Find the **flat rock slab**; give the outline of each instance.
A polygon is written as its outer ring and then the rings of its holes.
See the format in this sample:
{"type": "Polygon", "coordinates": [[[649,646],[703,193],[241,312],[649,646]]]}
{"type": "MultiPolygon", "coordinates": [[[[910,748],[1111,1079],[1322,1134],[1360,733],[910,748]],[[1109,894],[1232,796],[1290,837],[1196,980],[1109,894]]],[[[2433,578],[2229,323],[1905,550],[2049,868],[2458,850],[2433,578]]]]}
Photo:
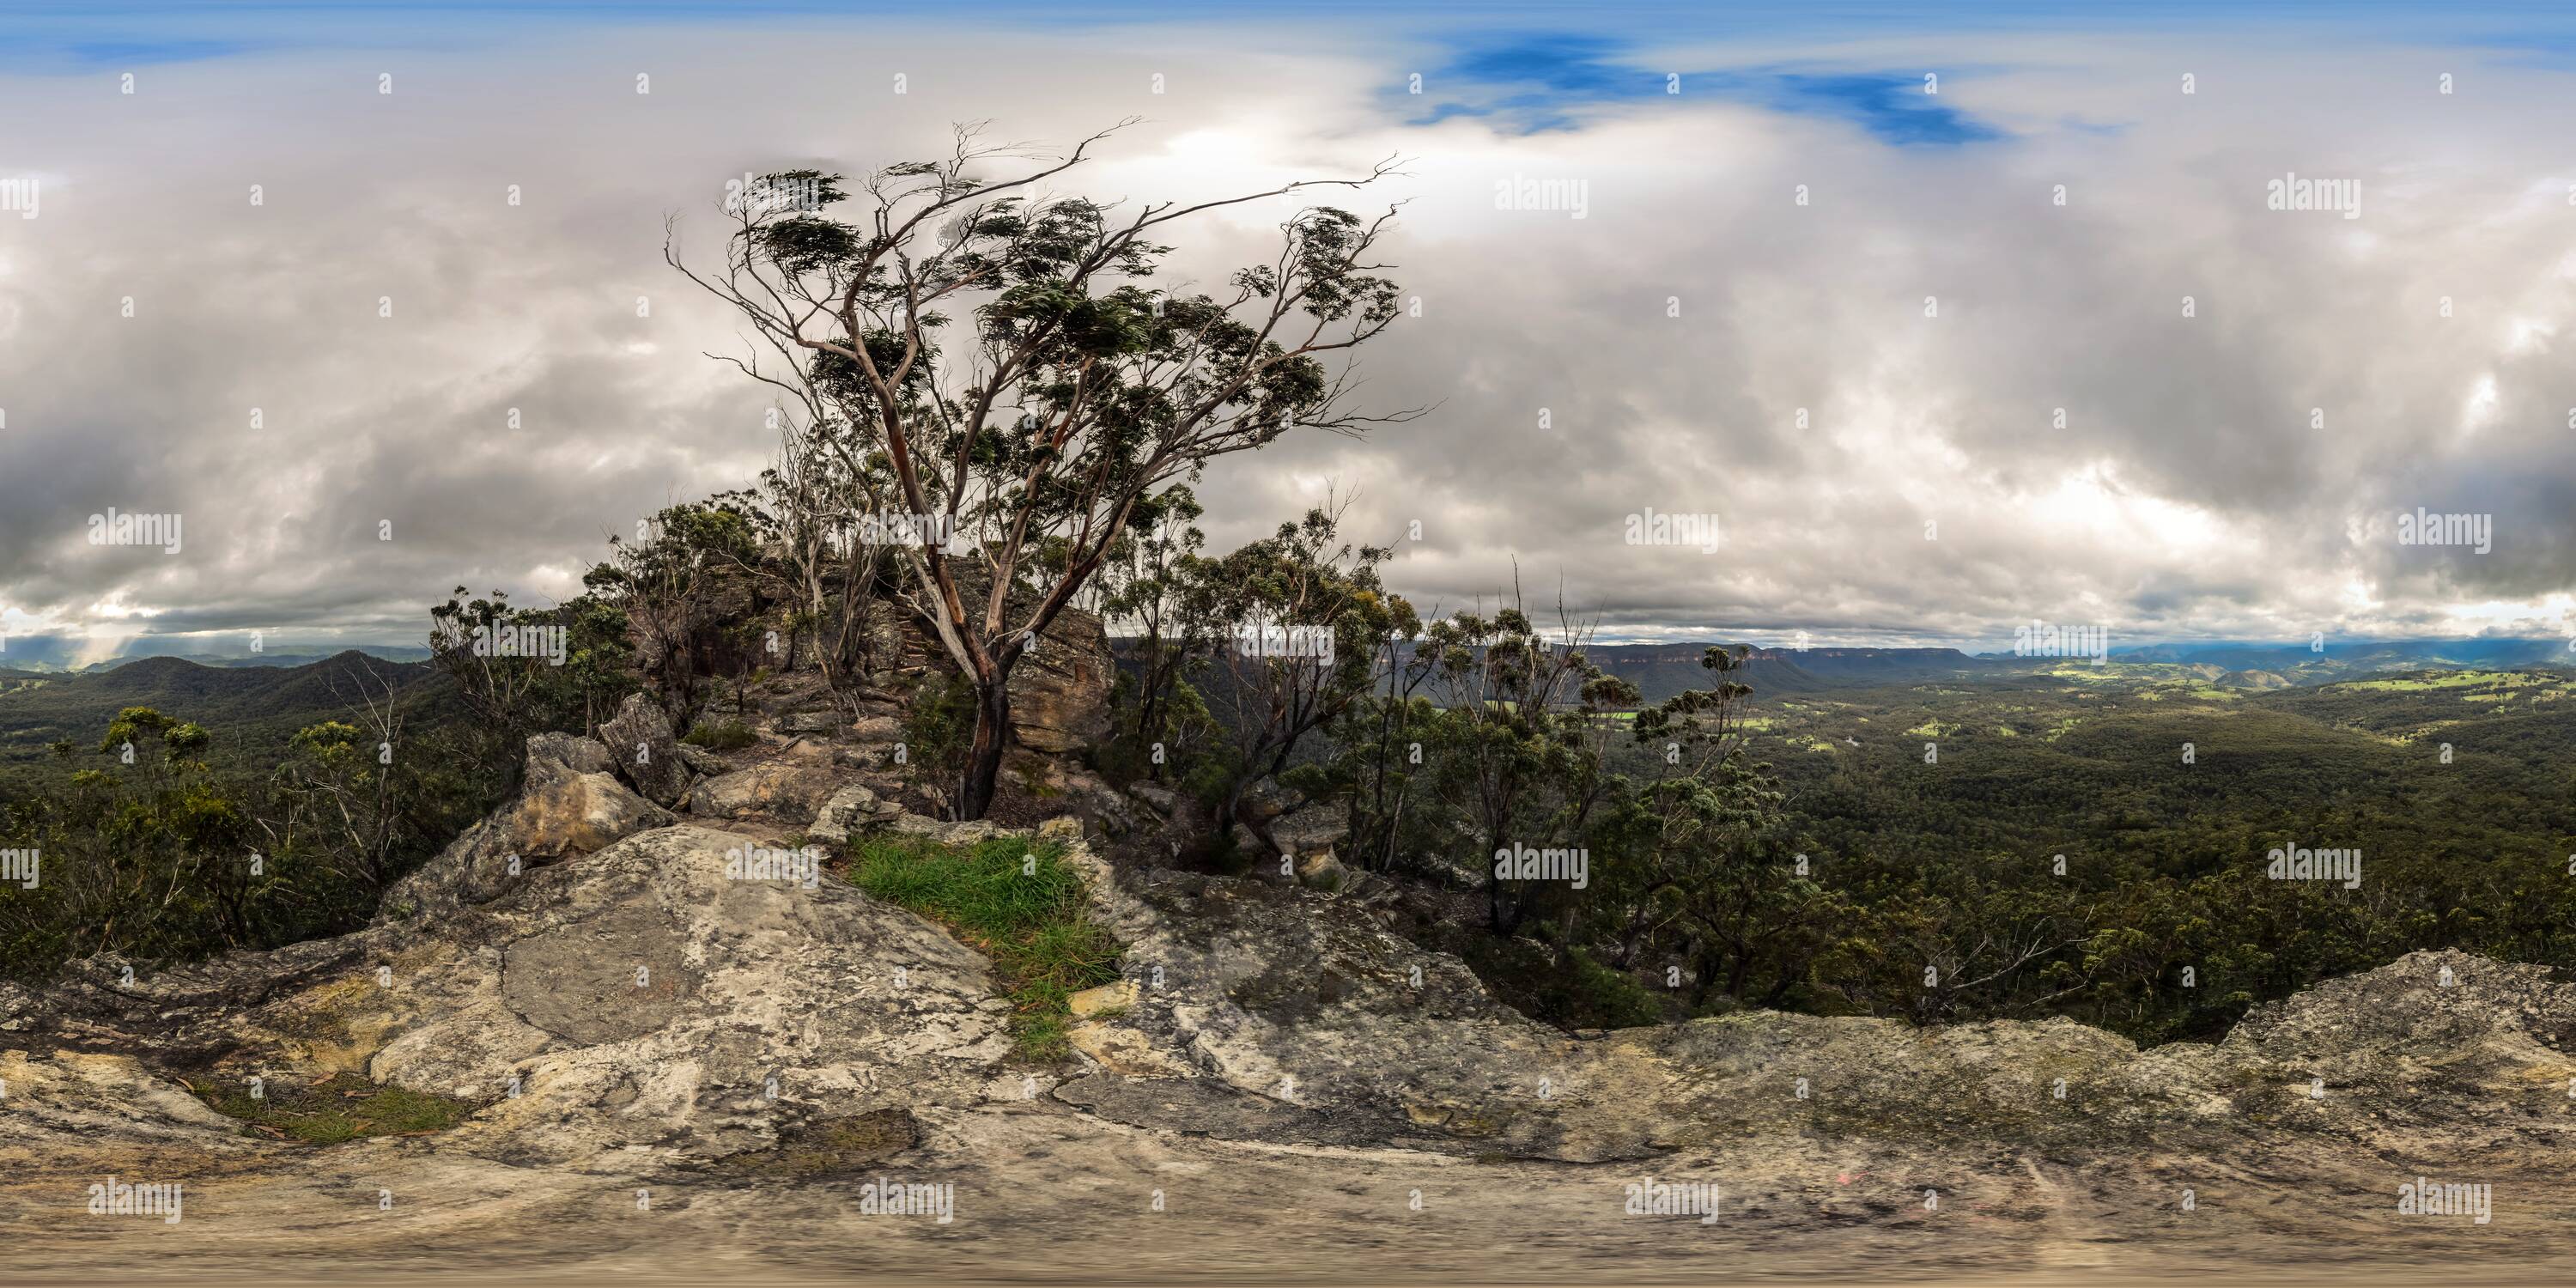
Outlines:
{"type": "Polygon", "coordinates": [[[602,1044],[640,1038],[666,1027],[698,992],[698,980],[683,961],[683,939],[668,922],[645,908],[616,908],[513,943],[504,950],[502,994],[509,1005],[526,1022],[549,1033],[586,1044],[602,1044]]]}

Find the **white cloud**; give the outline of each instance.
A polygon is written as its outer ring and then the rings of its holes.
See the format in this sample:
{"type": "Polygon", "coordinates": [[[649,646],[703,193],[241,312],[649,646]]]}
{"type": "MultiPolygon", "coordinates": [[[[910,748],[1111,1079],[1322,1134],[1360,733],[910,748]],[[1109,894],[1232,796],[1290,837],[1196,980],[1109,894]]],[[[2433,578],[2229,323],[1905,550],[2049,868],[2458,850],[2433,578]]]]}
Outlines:
{"type": "MultiPolygon", "coordinates": [[[[300,627],[406,639],[451,585],[568,595],[603,537],[668,502],[747,482],[769,452],[762,390],[698,354],[737,348],[736,327],[660,265],[663,215],[680,211],[689,253],[709,258],[723,179],[781,163],[859,170],[937,149],[957,119],[1056,147],[1129,114],[1146,116],[1069,189],[1133,201],[1192,198],[1408,155],[1399,278],[1424,309],[1363,359],[1372,400],[1440,411],[1362,444],[1317,437],[1220,463],[1202,490],[1217,544],[1252,538],[1336,486],[1367,540],[1425,523],[1389,575],[1428,606],[1523,585],[1640,635],[1798,625],[1829,633],[1984,638],[2020,619],[2099,620],[2124,637],[2358,635],[2550,618],[2576,560],[2576,454],[2565,450],[2570,392],[2549,350],[2576,307],[2559,131],[2571,88],[2564,74],[2461,57],[2478,93],[2437,98],[2412,52],[2291,35],[2210,42],[1987,35],[1962,44],[1648,51],[1635,64],[1907,67],[1944,54],[1943,102],[2012,135],[1957,147],[1894,148],[1840,114],[1784,111],[1703,91],[1568,106],[1574,128],[1517,136],[1473,115],[1413,126],[1427,105],[1398,88],[1437,46],[1190,30],[1085,34],[825,29],[704,39],[684,31],[401,53],[394,97],[324,52],[156,67],[148,94],[121,102],[67,77],[0,79],[0,116],[46,125],[10,139],[0,172],[61,175],[40,220],[0,222],[0,328],[20,373],[0,402],[0,597],[30,619],[107,631],[149,611],[156,630],[300,627]],[[79,540],[79,519],[108,505],[188,514],[186,555],[158,563],[105,557],[79,540]],[[1624,546],[1619,520],[1645,506],[1721,514],[1728,545],[1714,557],[1624,546]],[[2396,546],[2392,517],[2417,505],[2495,515],[2493,555],[2396,546]],[[2262,183],[2289,171],[2362,180],[2362,219],[2265,210],[2262,183]],[[1493,183],[1516,176],[1583,180],[1587,213],[1494,209],[1493,183]]],[[[1259,255],[1278,206],[1236,209],[1175,236],[1200,283],[1259,255]]]]}

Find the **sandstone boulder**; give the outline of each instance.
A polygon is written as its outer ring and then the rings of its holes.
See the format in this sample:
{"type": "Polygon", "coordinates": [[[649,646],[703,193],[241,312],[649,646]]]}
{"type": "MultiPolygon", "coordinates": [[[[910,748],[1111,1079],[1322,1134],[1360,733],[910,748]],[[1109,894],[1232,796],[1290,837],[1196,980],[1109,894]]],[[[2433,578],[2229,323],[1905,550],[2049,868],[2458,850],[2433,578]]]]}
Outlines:
{"type": "Polygon", "coordinates": [[[1299,810],[1271,822],[1268,829],[1269,839],[1280,853],[1298,857],[1320,854],[1330,855],[1349,835],[1348,812],[1340,802],[1322,802],[1299,810]]]}
{"type": "Polygon", "coordinates": [[[674,815],[634,793],[612,773],[613,756],[601,742],[558,733],[542,733],[529,738],[519,796],[464,833],[418,871],[397,884],[388,905],[448,907],[488,902],[529,870],[600,850],[632,834],[673,824],[674,815]]]}
{"type": "Polygon", "coordinates": [[[807,836],[836,843],[845,842],[853,835],[890,821],[902,813],[900,806],[883,800],[868,786],[850,783],[837,789],[819,809],[813,822],[806,830],[807,836]]]}
{"type": "Polygon", "coordinates": [[[896,816],[889,825],[889,830],[895,834],[925,838],[949,845],[963,846],[976,844],[1008,833],[1009,829],[986,820],[952,822],[939,820],[907,812],[896,816]]]}
{"type": "Polygon", "coordinates": [[[903,722],[899,716],[881,713],[863,716],[848,727],[849,734],[854,740],[864,743],[888,743],[900,740],[903,736],[903,722]]]}
{"type": "Polygon", "coordinates": [[[757,814],[801,820],[811,818],[835,792],[836,780],[828,770],[812,763],[772,762],[728,773],[699,782],[689,793],[688,810],[702,817],[733,819],[757,814]]]}
{"type": "Polygon", "coordinates": [[[1348,883],[1349,872],[1328,848],[1318,852],[1301,854],[1294,859],[1299,882],[1308,887],[1329,892],[1339,891],[1348,883]]]}
{"type": "Polygon", "coordinates": [[[1247,786],[1237,802],[1238,817],[1253,823],[1266,823],[1299,807],[1305,801],[1302,794],[1272,778],[1264,777],[1247,786]]]}
{"type": "Polygon", "coordinates": [[[557,732],[547,732],[530,736],[526,745],[527,767],[533,773],[544,763],[578,774],[615,773],[615,762],[607,747],[596,739],[557,732]]]}
{"type": "Polygon", "coordinates": [[[779,720],[776,727],[780,732],[793,735],[828,735],[841,731],[847,724],[837,714],[825,711],[806,710],[790,713],[779,720]]]}
{"type": "Polygon", "coordinates": [[[530,738],[525,777],[518,800],[495,819],[523,858],[540,864],[594,852],[636,832],[671,824],[673,816],[628,789],[609,772],[612,762],[606,747],[594,740],[550,732],[530,738]]]}
{"type": "Polygon", "coordinates": [[[1137,826],[1137,810],[1130,800],[1093,772],[1076,765],[1067,767],[1063,774],[1064,791],[1072,807],[1082,816],[1097,824],[1100,831],[1109,837],[1120,837],[1133,832],[1137,826]]]}
{"type": "Polygon", "coordinates": [[[1128,794],[1150,807],[1163,817],[1169,818],[1180,812],[1181,800],[1180,794],[1169,787],[1147,780],[1141,780],[1127,787],[1128,794]]]}
{"type": "Polygon", "coordinates": [[[687,785],[690,772],[668,718],[645,694],[629,694],[616,716],[600,725],[599,736],[616,762],[617,772],[643,796],[661,806],[676,806],[687,785]]]}

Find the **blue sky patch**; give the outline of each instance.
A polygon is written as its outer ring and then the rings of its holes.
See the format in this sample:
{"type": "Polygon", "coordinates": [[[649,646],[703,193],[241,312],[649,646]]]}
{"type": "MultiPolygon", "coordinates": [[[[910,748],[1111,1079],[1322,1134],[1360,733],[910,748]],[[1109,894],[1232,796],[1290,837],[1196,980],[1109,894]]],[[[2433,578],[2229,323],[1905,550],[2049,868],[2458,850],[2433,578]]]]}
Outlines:
{"type": "MultiPolygon", "coordinates": [[[[1584,109],[1668,97],[1666,72],[1646,69],[1629,57],[1634,46],[1598,36],[1544,33],[1462,46],[1449,64],[1425,76],[1425,90],[1439,96],[1409,122],[1423,126],[1462,115],[1491,118],[1522,135],[1576,127],[1584,109]]],[[[1827,72],[1773,67],[1681,74],[1683,97],[1715,95],[1785,113],[1824,116],[1857,124],[1881,141],[1896,146],[1950,146],[2005,137],[2003,133],[1925,93],[1920,71],[1827,72]]]]}

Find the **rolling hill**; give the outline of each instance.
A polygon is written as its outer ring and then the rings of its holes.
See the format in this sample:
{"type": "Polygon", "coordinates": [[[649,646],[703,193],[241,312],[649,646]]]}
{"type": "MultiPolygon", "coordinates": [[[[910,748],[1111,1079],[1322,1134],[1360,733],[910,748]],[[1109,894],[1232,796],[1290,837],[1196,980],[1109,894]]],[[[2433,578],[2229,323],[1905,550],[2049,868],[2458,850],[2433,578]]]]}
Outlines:
{"type": "Polygon", "coordinates": [[[16,770],[48,763],[47,744],[66,739],[85,748],[94,746],[118,711],[131,706],[150,706],[165,714],[203,725],[215,735],[215,757],[262,759],[274,753],[295,730],[361,706],[364,694],[382,695],[389,687],[406,701],[420,701],[445,682],[428,663],[387,662],[353,650],[299,666],[210,666],[173,657],[144,658],[103,670],[65,674],[0,673],[0,766],[16,770]]]}

